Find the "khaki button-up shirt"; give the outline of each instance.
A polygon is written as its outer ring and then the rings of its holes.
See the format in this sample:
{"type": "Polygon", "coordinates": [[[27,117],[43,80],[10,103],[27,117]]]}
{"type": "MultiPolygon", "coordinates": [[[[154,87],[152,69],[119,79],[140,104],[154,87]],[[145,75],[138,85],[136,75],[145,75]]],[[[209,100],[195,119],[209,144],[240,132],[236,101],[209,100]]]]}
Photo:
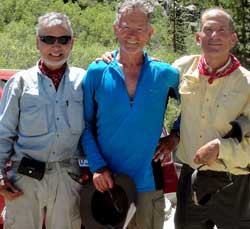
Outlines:
{"type": "MultiPolygon", "coordinates": [[[[200,56],[186,56],[176,61],[173,65],[179,69],[181,79],[179,90],[181,97],[181,123],[180,134],[181,140],[177,152],[177,157],[183,162],[194,168],[198,167],[193,161],[194,155],[199,148],[208,142],[216,138],[220,140],[219,153],[219,157],[216,163],[209,169],[217,171],[228,171],[234,174],[246,174],[250,173],[250,138],[245,136],[240,144],[235,138],[223,139],[223,137],[231,128],[230,122],[235,120],[242,115],[250,118],[250,72],[244,68],[240,67],[228,76],[216,79],[212,84],[208,84],[208,77],[199,74],[198,67],[200,56]]],[[[241,123],[241,125],[249,125],[249,123],[241,123]]],[[[208,169],[205,165],[204,169],[208,169]]]]}

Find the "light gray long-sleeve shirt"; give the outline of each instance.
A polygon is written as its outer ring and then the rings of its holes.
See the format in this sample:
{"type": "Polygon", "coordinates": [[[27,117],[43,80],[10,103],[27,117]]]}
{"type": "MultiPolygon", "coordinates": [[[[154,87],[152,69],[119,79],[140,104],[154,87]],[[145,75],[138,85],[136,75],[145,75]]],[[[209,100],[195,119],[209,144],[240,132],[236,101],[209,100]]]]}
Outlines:
{"type": "Polygon", "coordinates": [[[85,73],[85,70],[73,67],[67,69],[61,81],[57,91],[56,91],[51,79],[41,73],[37,65],[27,70],[21,71],[16,74],[6,83],[0,105],[0,175],[5,175],[5,163],[10,158],[14,161],[20,160],[24,156],[32,157],[34,159],[47,162],[58,161],[73,158],[79,158],[81,155],[79,140],[84,127],[83,110],[83,102],[82,79],[85,73]]]}

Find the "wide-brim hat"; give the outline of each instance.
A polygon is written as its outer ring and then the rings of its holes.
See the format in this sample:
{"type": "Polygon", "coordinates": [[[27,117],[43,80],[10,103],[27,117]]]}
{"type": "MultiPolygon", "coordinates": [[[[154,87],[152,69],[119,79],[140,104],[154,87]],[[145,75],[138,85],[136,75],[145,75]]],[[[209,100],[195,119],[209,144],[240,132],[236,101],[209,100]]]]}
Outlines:
{"type": "Polygon", "coordinates": [[[95,189],[93,182],[91,181],[84,185],[81,192],[80,211],[82,222],[86,229],[104,229],[110,228],[119,229],[126,228],[133,216],[136,210],[136,200],[137,196],[136,187],[132,179],[127,175],[123,174],[113,175],[114,184],[113,188],[108,191],[102,193],[95,189]]]}

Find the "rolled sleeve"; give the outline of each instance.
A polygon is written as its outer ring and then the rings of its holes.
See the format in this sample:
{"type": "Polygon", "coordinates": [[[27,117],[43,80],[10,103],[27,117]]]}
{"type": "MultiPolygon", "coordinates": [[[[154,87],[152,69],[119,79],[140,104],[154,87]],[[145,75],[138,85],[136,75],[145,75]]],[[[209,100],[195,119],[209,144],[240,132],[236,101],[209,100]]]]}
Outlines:
{"type": "Polygon", "coordinates": [[[239,128],[240,127],[242,135],[242,137],[248,136],[249,138],[250,134],[250,122],[248,117],[244,116],[239,116],[236,120],[231,123],[235,123],[238,124],[239,128]]]}

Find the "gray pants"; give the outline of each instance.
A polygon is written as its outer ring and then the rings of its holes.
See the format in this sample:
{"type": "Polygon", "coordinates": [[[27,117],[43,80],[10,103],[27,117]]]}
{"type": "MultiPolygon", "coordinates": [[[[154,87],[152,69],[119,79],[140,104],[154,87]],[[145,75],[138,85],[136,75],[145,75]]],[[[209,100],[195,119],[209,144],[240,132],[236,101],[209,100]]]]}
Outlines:
{"type": "MultiPolygon", "coordinates": [[[[215,224],[218,229],[250,229],[250,175],[237,175],[239,176],[232,175],[233,184],[223,189],[216,193],[214,193],[206,204],[202,206],[198,206],[194,205],[191,195],[191,174],[193,173],[193,169],[186,165],[184,165],[181,172],[177,192],[177,205],[175,217],[175,229],[213,229],[215,224]]],[[[209,188],[218,183],[219,178],[216,172],[209,171],[207,176],[202,176],[205,186],[209,188]]]]}
{"type": "Polygon", "coordinates": [[[144,192],[138,193],[137,208],[135,215],[130,223],[128,228],[131,229],[162,229],[164,224],[165,214],[165,202],[164,198],[163,193],[162,191],[155,191],[153,192],[144,192]]]}
{"type": "Polygon", "coordinates": [[[68,164],[61,165],[58,163],[54,163],[51,167],[47,169],[45,175],[41,181],[16,173],[15,167],[10,174],[10,178],[14,181],[14,185],[24,192],[22,196],[13,201],[6,201],[6,216],[4,224],[4,229],[41,229],[45,210],[46,212],[46,229],[81,229],[81,223],[79,209],[79,194],[81,187],[81,185],[72,179],[68,174],[68,172],[79,174],[79,169],[76,165],[68,164]]]}

